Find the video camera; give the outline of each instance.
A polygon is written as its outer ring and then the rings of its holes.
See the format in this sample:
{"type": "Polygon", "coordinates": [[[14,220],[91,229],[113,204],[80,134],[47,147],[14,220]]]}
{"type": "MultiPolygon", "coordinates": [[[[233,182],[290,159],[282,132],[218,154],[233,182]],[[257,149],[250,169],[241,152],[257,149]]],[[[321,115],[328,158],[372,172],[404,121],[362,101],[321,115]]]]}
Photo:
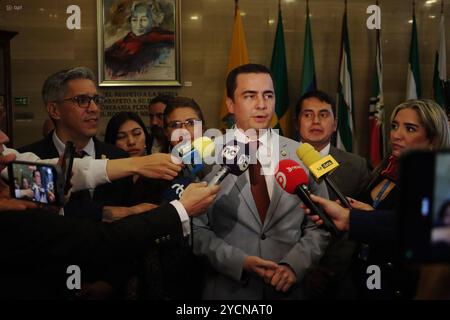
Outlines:
{"type": "Polygon", "coordinates": [[[450,149],[436,152],[428,151],[413,151],[406,154],[400,159],[399,172],[400,172],[399,231],[401,256],[404,260],[412,262],[450,262],[450,149]]]}

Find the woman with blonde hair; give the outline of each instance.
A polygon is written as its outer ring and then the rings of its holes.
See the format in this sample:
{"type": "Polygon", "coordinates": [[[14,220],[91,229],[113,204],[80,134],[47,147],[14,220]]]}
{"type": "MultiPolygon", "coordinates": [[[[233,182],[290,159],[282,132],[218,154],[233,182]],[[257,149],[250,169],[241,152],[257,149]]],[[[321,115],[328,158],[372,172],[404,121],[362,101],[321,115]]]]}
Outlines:
{"type": "MultiPolygon", "coordinates": [[[[391,117],[390,145],[391,153],[374,171],[370,182],[364,192],[359,198],[362,202],[351,199],[352,208],[363,210],[393,210],[397,209],[399,199],[397,160],[405,151],[421,149],[436,150],[450,147],[450,132],[446,114],[442,108],[435,102],[431,100],[420,99],[405,101],[394,108],[391,117]]],[[[385,299],[399,299],[412,298],[415,292],[418,276],[417,272],[404,267],[396,260],[396,242],[388,245],[369,246],[362,244],[358,256],[353,265],[353,273],[357,278],[355,283],[361,288],[358,296],[368,299],[378,298],[385,299]],[[367,269],[371,265],[376,265],[380,267],[381,277],[381,290],[368,290],[366,283],[368,278],[367,269]]]]}
{"type": "Polygon", "coordinates": [[[395,107],[391,115],[390,147],[391,153],[372,173],[372,178],[365,192],[360,199],[370,205],[361,207],[361,209],[395,209],[397,177],[397,161],[401,154],[408,150],[417,149],[422,149],[437,150],[450,147],[450,131],[446,114],[439,104],[431,100],[421,99],[419,100],[409,100],[402,103],[395,107]]]}

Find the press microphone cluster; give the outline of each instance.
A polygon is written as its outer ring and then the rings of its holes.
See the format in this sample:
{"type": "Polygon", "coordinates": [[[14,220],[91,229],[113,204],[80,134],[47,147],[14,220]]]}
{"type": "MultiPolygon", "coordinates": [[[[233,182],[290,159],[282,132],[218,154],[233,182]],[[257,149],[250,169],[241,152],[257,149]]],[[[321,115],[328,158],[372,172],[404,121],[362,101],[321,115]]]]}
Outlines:
{"type": "Polygon", "coordinates": [[[337,197],[340,201],[342,205],[348,208],[351,208],[351,206],[347,199],[340,191],[333,180],[329,175],[330,174],[339,167],[339,163],[330,155],[323,157],[320,154],[313,146],[307,143],[302,143],[296,150],[297,155],[302,162],[306,165],[316,181],[320,183],[323,179],[330,189],[335,193],[337,197]]]}
{"type": "Polygon", "coordinates": [[[215,150],[215,146],[213,141],[207,137],[201,137],[194,140],[192,144],[186,143],[176,147],[176,151],[181,160],[186,166],[192,174],[196,174],[204,168],[204,164],[203,159],[213,155],[215,150]]]}
{"type": "Polygon", "coordinates": [[[279,161],[275,174],[275,178],[279,185],[287,192],[291,194],[296,194],[311,211],[313,215],[318,215],[324,222],[323,227],[335,235],[337,235],[338,231],[332,220],[328,217],[324,211],[311,200],[310,195],[311,193],[308,188],[308,176],[299,163],[288,159],[279,161]]]}
{"type": "Polygon", "coordinates": [[[184,176],[175,178],[167,189],[163,193],[164,199],[168,202],[175,200],[179,200],[181,198],[182,194],[188,185],[194,182],[198,182],[199,180],[195,175],[204,168],[204,163],[203,159],[213,155],[215,150],[215,146],[212,140],[207,137],[201,137],[196,139],[190,144],[186,143],[176,147],[176,152],[180,159],[185,164],[187,169],[184,176]]]}
{"type": "Polygon", "coordinates": [[[235,140],[230,141],[232,142],[226,144],[223,148],[219,156],[218,163],[221,163],[221,167],[219,171],[212,177],[208,184],[209,186],[219,184],[230,173],[234,175],[238,176],[245,172],[248,168],[250,164],[249,145],[241,143],[235,140]]]}

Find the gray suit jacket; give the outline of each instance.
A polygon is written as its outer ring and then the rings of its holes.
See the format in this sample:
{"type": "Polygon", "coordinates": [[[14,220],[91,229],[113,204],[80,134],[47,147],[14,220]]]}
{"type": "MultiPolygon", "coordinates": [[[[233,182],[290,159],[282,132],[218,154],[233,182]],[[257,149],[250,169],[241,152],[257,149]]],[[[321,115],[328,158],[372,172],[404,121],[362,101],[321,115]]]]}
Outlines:
{"type": "MultiPolygon", "coordinates": [[[[215,201],[206,214],[194,219],[194,251],[197,255],[206,257],[211,268],[206,275],[203,298],[208,299],[296,299],[303,298],[303,289],[301,283],[307,269],[318,262],[323,253],[329,238],[329,233],[315,226],[304,214],[303,210],[299,207],[300,199],[295,195],[289,194],[282,189],[275,180],[270,205],[263,225],[261,221],[251,191],[248,177],[245,173],[238,177],[229,174],[221,184],[221,189],[215,201]],[[243,270],[244,259],[248,254],[281,263],[287,264],[295,271],[298,282],[285,294],[277,292],[269,285],[265,285],[263,280],[257,276],[248,274],[243,270]]],[[[279,160],[286,159],[292,159],[298,161],[295,151],[298,146],[298,142],[273,134],[272,143],[279,140],[279,160]]],[[[310,190],[314,193],[328,198],[327,190],[324,184],[318,185],[310,179],[310,190]]],[[[211,175],[217,171],[213,170],[211,175]]]]}

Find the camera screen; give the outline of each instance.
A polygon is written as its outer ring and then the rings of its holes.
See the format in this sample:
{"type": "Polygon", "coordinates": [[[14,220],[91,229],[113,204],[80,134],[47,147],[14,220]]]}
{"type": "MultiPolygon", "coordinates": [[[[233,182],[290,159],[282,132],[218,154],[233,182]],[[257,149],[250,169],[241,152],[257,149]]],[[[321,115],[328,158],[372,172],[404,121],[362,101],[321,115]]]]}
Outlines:
{"type": "Polygon", "coordinates": [[[446,251],[450,250],[450,174],[449,176],[450,168],[450,153],[439,153],[436,155],[435,166],[434,195],[431,234],[431,242],[433,251],[446,251]]]}
{"type": "Polygon", "coordinates": [[[12,166],[13,173],[14,193],[15,198],[33,201],[48,204],[53,204],[57,202],[56,183],[55,185],[56,174],[55,167],[43,165],[36,165],[17,163],[13,163],[12,166]]]}
{"type": "Polygon", "coordinates": [[[412,152],[404,156],[401,161],[400,172],[400,186],[401,201],[399,201],[399,211],[400,215],[398,236],[400,241],[403,259],[414,262],[450,262],[450,153],[450,149],[437,152],[412,152]]]}

